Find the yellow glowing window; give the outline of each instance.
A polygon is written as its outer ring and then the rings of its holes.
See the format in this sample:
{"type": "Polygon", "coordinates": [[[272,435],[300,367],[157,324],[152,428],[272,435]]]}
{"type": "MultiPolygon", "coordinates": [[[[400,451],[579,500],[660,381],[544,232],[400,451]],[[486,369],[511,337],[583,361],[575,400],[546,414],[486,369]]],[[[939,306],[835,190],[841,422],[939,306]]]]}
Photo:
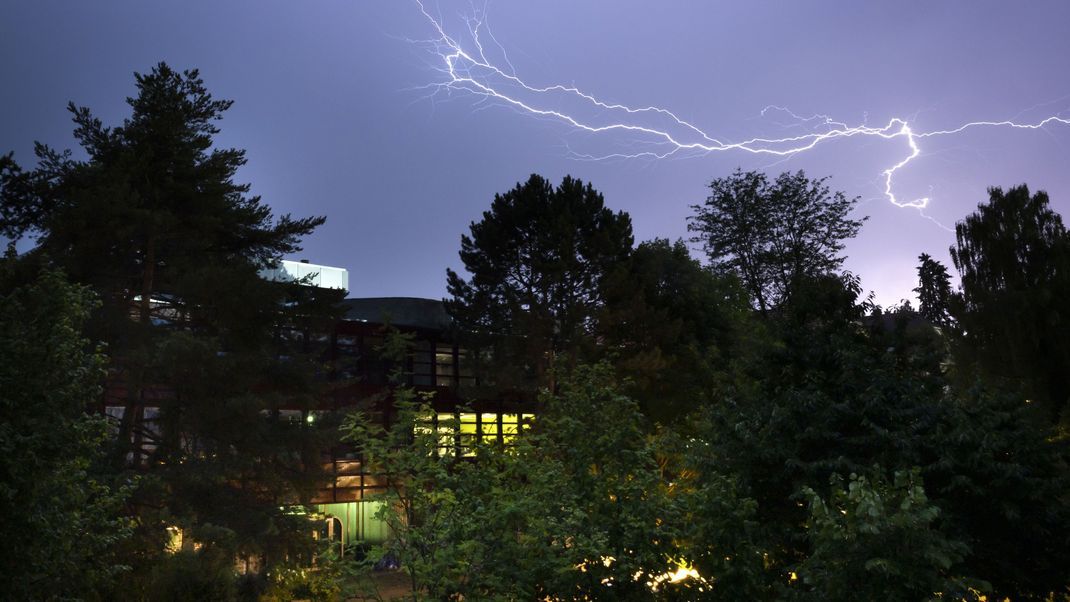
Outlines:
{"type": "Polygon", "coordinates": [[[481,430],[484,442],[495,442],[499,433],[498,415],[491,413],[485,413],[481,415],[481,430]]]}
{"type": "Polygon", "coordinates": [[[457,414],[441,412],[424,416],[414,428],[414,433],[418,435],[431,435],[437,432],[438,440],[438,454],[444,456],[459,452],[461,456],[475,456],[475,442],[487,444],[503,443],[507,445],[513,442],[520,431],[529,428],[535,414],[461,413],[457,414]]]}

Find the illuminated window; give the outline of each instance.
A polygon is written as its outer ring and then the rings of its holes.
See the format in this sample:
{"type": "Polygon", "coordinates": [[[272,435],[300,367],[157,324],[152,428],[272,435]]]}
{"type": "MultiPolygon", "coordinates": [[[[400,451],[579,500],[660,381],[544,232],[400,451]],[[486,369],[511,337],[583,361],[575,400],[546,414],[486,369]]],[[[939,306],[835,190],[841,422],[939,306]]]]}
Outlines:
{"type": "Polygon", "coordinates": [[[303,412],[300,410],[286,409],[277,410],[280,421],[295,424],[300,424],[303,420],[303,412]]]}
{"type": "Polygon", "coordinates": [[[434,359],[435,367],[435,385],[441,387],[450,387],[454,385],[454,379],[456,375],[453,348],[452,344],[438,343],[435,349],[434,359]]]}
{"type": "Polygon", "coordinates": [[[416,425],[414,432],[418,435],[429,435],[437,432],[438,442],[437,450],[440,456],[459,454],[463,457],[475,456],[477,443],[509,445],[514,442],[519,432],[530,427],[535,415],[528,414],[470,413],[469,412],[429,414],[416,425]]]}

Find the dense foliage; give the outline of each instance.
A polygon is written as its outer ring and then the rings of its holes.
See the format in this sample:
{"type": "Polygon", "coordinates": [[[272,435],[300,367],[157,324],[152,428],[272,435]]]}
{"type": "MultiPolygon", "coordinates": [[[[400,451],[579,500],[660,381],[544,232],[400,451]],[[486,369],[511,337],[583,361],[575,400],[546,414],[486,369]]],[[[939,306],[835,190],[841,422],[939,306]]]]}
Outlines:
{"type": "Polygon", "coordinates": [[[104,363],[102,355],[83,338],[82,328],[95,303],[92,293],[84,287],[70,284],[59,271],[46,271],[26,281],[10,256],[0,262],[0,450],[0,558],[6,569],[0,573],[0,596],[13,600],[72,598],[104,589],[125,568],[114,554],[115,546],[129,536],[129,524],[119,513],[129,488],[101,472],[106,434],[104,420],[86,412],[97,396],[104,363]]]}
{"type": "Polygon", "coordinates": [[[465,394],[491,396],[536,415],[513,432],[467,432],[449,420],[434,395],[405,386],[404,371],[414,374],[414,335],[387,329],[377,365],[397,368],[390,385],[343,417],[315,414],[327,397],[324,348],[336,320],[339,293],[265,280],[259,273],[324,221],[279,217],[234,180],[243,152],[213,147],[217,124],[230,102],[213,99],[195,71],[179,73],[162,64],[138,78],[129,119],[107,128],[88,109],[70,106],[84,160],[38,145],[36,168],[24,171],[9,154],[0,159],[0,234],[35,239],[33,250],[0,263],[0,536],[5,567],[0,592],[5,599],[93,598],[143,600],[338,599],[377,566],[400,565],[412,599],[521,600],[901,600],[1070,600],[1070,472],[1065,420],[1070,390],[1070,238],[1044,193],[998,189],[958,225],[952,259],[962,285],[955,291],[947,268],[924,253],[918,261],[920,312],[906,304],[888,313],[870,303],[858,278],[842,271],[844,245],[864,222],[850,216],[856,202],[799,172],[774,178],[753,171],[716,179],[689,224],[710,262],[695,261],[684,243],[658,239],[634,245],[629,216],[609,209],[595,187],[567,176],[557,187],[537,175],[500,196],[460,240],[464,275],[449,270],[447,304],[481,384],[465,394]],[[339,436],[385,490],[378,518],[390,526],[385,544],[347,548],[345,561],[313,540],[308,501],[323,479],[320,462],[339,436]]]}
{"type": "MultiPolygon", "coordinates": [[[[703,236],[739,235],[717,247],[710,272],[692,262],[683,246],[660,241],[640,244],[602,279],[602,306],[593,323],[598,337],[583,349],[596,368],[573,370],[560,387],[546,393],[535,427],[514,446],[479,448],[474,461],[439,457],[431,434],[426,447],[405,448],[410,460],[396,473],[435,502],[402,505],[416,514],[394,522],[398,542],[415,532],[434,545],[436,562],[412,563],[413,592],[515,600],[550,594],[566,600],[611,595],[639,599],[981,599],[1060,599],[1070,593],[1070,491],[1065,440],[1008,379],[988,376],[959,324],[982,329],[983,316],[951,288],[948,270],[925,254],[919,267],[921,314],[905,306],[886,314],[863,297],[859,279],[838,271],[843,241],[862,223],[845,217],[853,203],[800,176],[782,177],[783,190],[761,186],[765,176],[738,174],[721,182],[724,203],[768,202],[788,211],[783,224],[756,211],[720,212],[714,225],[710,207],[698,207],[703,236]],[[769,278],[748,280],[744,258],[769,278]],[[738,280],[763,318],[755,320],[738,280]],[[784,199],[789,191],[797,203],[817,205],[805,210],[784,199]],[[621,495],[620,482],[639,487],[621,495]]],[[[420,409],[413,409],[396,434],[419,432],[420,409]]]]}
{"type": "Polygon", "coordinates": [[[564,599],[623,597],[630,599],[978,599],[982,595],[1038,600],[1066,590],[1070,555],[1067,450],[1050,429],[1037,425],[1027,404],[981,389],[955,391],[943,373],[947,347],[933,328],[905,311],[886,320],[868,320],[853,280],[832,278],[799,287],[790,310],[766,331],[764,345],[748,351],[718,385],[719,400],[702,404],[675,428],[654,428],[609,363],[575,370],[554,395],[546,392],[532,429],[507,446],[442,443],[442,433],[427,426],[432,406],[401,389],[398,420],[387,431],[364,415],[352,415],[345,430],[381,472],[393,475],[395,487],[384,512],[394,531],[380,553],[399,557],[416,596],[515,600],[548,596],[564,599]]]}
{"type": "Polygon", "coordinates": [[[212,98],[196,71],[178,72],[163,64],[136,76],[136,94],[128,100],[131,115],[120,125],[108,128],[88,109],[69,105],[84,160],[38,144],[36,168],[24,171],[9,154],[0,166],[0,231],[11,238],[32,237],[36,246],[17,260],[28,271],[62,268],[71,279],[94,293],[100,304],[85,316],[85,335],[104,344],[110,369],[108,378],[83,376],[82,401],[108,406],[115,433],[108,440],[111,475],[142,475],[123,511],[135,531],[118,552],[129,566],[110,598],[150,599],[166,545],[176,528],[184,532],[186,543],[215,549],[187,557],[187,563],[212,560],[242,558],[262,568],[312,555],[309,521],[286,510],[279,501],[305,501],[321,481],[320,455],[336,437],[333,428],[280,418],[279,407],[311,410],[322,398],[313,332],[321,332],[333,322],[332,304],[343,294],[264,280],[259,272],[285,253],[297,251],[300,239],[323,222],[323,218],[273,218],[270,208],[233,179],[245,161],[243,151],[214,146],[217,124],[231,103],[212,98]]]}
{"type": "Polygon", "coordinates": [[[1070,398],[1070,284],[1070,238],[1059,215],[1052,210],[1046,192],[1031,195],[1027,187],[1023,185],[1007,190],[991,188],[989,202],[978,205],[978,210],[956,225],[956,245],[951,248],[952,259],[961,276],[962,308],[958,316],[968,347],[980,370],[991,377],[1007,379],[1028,398],[1037,402],[1055,419],[1059,416],[1070,398]]]}

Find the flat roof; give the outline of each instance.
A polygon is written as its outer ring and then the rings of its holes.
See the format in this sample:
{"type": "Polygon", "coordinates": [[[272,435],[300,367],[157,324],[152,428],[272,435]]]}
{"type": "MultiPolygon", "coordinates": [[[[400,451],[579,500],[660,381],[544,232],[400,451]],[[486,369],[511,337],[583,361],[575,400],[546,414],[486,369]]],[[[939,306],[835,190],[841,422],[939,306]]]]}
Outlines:
{"type": "Polygon", "coordinates": [[[411,297],[375,297],[371,298],[354,298],[342,300],[342,305],[345,309],[344,320],[361,321],[373,323],[384,323],[388,321],[393,325],[437,330],[444,331],[450,329],[453,323],[442,300],[411,297]]]}

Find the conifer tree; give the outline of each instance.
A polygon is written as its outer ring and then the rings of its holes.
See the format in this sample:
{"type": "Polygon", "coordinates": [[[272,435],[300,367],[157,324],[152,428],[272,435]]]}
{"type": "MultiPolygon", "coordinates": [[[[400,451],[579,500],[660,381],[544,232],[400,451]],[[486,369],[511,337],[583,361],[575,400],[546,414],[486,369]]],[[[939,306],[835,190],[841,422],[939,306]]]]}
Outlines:
{"type": "Polygon", "coordinates": [[[918,295],[919,305],[919,312],[921,316],[935,324],[943,326],[949,325],[951,321],[950,310],[952,299],[952,293],[950,283],[950,276],[946,267],[927,254],[923,253],[919,257],[919,265],[917,269],[919,281],[918,287],[912,290],[918,295]]]}
{"type": "Polygon", "coordinates": [[[317,425],[281,419],[280,408],[311,409],[317,401],[309,323],[330,314],[308,308],[318,295],[320,307],[341,296],[262,279],[259,272],[283,255],[299,250],[299,240],[324,222],[324,218],[273,217],[271,209],[234,178],[245,161],[244,150],[216,147],[217,124],[232,102],[212,97],[196,70],[179,72],[161,62],[148,73],[136,75],[136,94],[126,99],[131,113],[119,126],[107,126],[87,108],[69,105],[75,126],[74,135],[86,159],[37,144],[37,166],[25,171],[8,154],[0,167],[0,233],[12,238],[31,237],[36,244],[24,259],[64,268],[71,279],[92,289],[102,302],[87,324],[90,336],[106,343],[111,367],[105,401],[119,417],[111,462],[116,470],[132,469],[148,473],[134,499],[143,550],[134,556],[145,559],[162,550],[163,527],[175,524],[201,542],[272,562],[306,548],[307,527],[279,506],[304,500],[315,486],[323,442],[317,425]]]}
{"type": "Polygon", "coordinates": [[[484,370],[484,382],[530,390],[536,386],[553,388],[552,368],[559,359],[574,366],[593,329],[595,317],[603,303],[602,282],[612,267],[627,258],[633,242],[630,216],[605,208],[603,195],[582,181],[566,176],[557,187],[536,174],[506,193],[496,195],[489,211],[484,211],[481,221],[470,224],[471,236],[463,234],[460,255],[470,279],[449,269],[447,307],[475,347],[493,352],[494,369],[484,370]]]}

